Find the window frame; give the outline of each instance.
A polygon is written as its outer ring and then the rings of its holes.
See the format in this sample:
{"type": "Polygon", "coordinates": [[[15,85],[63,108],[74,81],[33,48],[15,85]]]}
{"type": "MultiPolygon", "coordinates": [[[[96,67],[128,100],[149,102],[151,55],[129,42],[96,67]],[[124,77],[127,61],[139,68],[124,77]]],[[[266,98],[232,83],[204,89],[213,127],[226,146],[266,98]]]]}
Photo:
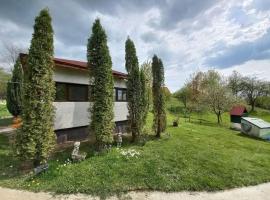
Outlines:
{"type": "Polygon", "coordinates": [[[115,102],[127,102],[127,92],[127,88],[116,87],[114,88],[115,90],[115,102]],[[122,95],[120,96],[122,96],[121,100],[119,100],[118,95],[118,90],[121,90],[122,92],[125,91],[126,95],[126,99],[124,101],[123,98],[123,92],[122,95]]]}
{"type": "Polygon", "coordinates": [[[55,93],[55,98],[54,102],[87,102],[89,101],[88,97],[89,99],[89,85],[87,84],[70,83],[65,82],[55,82],[55,87],[57,87],[57,84],[64,84],[65,86],[65,100],[58,100],[56,99],[56,95],[55,93]],[[69,86],[84,86],[86,90],[85,97],[85,99],[83,100],[71,100],[69,95],[70,91],[69,93],[69,86]]]}

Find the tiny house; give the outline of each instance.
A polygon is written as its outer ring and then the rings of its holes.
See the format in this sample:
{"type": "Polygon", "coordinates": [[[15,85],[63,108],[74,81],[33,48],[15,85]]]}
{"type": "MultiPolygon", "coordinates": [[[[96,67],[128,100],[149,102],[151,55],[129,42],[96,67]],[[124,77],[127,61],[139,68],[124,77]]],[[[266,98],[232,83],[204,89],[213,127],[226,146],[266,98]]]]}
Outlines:
{"type": "Polygon", "coordinates": [[[270,123],[267,122],[261,119],[257,118],[246,117],[242,117],[241,122],[241,132],[246,134],[252,136],[264,139],[270,140],[270,123]]]}
{"type": "Polygon", "coordinates": [[[248,114],[247,110],[245,106],[233,106],[230,112],[230,116],[231,126],[232,129],[241,130],[241,118],[243,117],[247,117],[248,115],[248,114]]]}

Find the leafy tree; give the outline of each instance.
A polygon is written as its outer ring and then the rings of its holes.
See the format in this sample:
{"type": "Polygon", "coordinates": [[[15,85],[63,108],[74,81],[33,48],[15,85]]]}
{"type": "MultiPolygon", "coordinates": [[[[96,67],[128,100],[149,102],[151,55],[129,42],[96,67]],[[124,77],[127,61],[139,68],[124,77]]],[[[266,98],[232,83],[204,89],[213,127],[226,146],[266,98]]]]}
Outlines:
{"type": "Polygon", "coordinates": [[[268,90],[268,86],[267,82],[262,82],[264,81],[259,80],[255,77],[244,77],[242,81],[242,96],[246,98],[250,106],[251,104],[251,111],[253,111],[255,110],[255,106],[258,98],[259,97],[266,95],[267,95],[268,90]]]}
{"type": "Polygon", "coordinates": [[[235,71],[233,71],[233,72],[229,77],[228,82],[228,86],[231,90],[234,96],[236,96],[243,90],[242,85],[242,81],[243,77],[242,76],[239,72],[235,71]]]}
{"type": "Polygon", "coordinates": [[[149,110],[152,105],[153,100],[152,99],[152,80],[153,82],[152,73],[152,66],[151,61],[145,61],[141,66],[141,70],[144,72],[146,87],[147,98],[149,107],[149,110]]]}
{"type": "Polygon", "coordinates": [[[7,88],[7,107],[9,111],[12,115],[16,117],[21,114],[22,106],[22,86],[23,72],[19,57],[17,59],[12,72],[12,77],[10,82],[8,83],[7,88]]]}
{"type": "Polygon", "coordinates": [[[174,95],[177,99],[183,103],[185,109],[186,107],[187,109],[188,101],[190,100],[191,96],[191,91],[189,87],[187,86],[182,87],[180,90],[179,90],[174,93],[174,95]]]}
{"type": "Polygon", "coordinates": [[[236,103],[236,99],[233,97],[232,93],[228,88],[225,82],[221,76],[220,77],[219,73],[213,70],[209,70],[208,72],[204,73],[204,77],[202,83],[204,90],[204,92],[202,96],[200,105],[205,105],[205,107],[208,107],[210,111],[214,113],[216,115],[218,124],[222,123],[222,114],[230,109],[233,104],[236,103]]]}
{"type": "Polygon", "coordinates": [[[126,51],[125,58],[126,62],[125,66],[128,73],[127,84],[127,97],[128,101],[129,121],[129,125],[132,135],[132,140],[134,141],[139,134],[140,136],[140,134],[142,130],[142,113],[141,108],[142,110],[141,91],[142,87],[141,85],[140,72],[138,60],[136,53],[136,49],[134,43],[129,37],[126,41],[125,46],[125,53],[126,51]]]}
{"type": "Polygon", "coordinates": [[[163,64],[161,59],[160,59],[155,55],[154,55],[152,60],[152,64],[153,84],[153,91],[152,89],[153,97],[153,107],[154,115],[153,128],[156,134],[156,137],[160,138],[161,133],[165,131],[166,127],[166,118],[165,103],[165,99],[163,90],[164,84],[164,69],[163,64]]]}
{"type": "Polygon", "coordinates": [[[55,93],[55,85],[53,79],[53,69],[54,65],[53,60],[54,49],[53,44],[53,29],[51,23],[52,20],[48,9],[43,9],[35,19],[34,32],[32,38],[27,61],[27,69],[23,72],[25,73],[23,86],[22,117],[23,125],[17,132],[16,137],[16,144],[17,154],[22,161],[34,161],[34,167],[46,162],[55,144],[55,136],[53,127],[54,123],[54,109],[53,104],[55,93]]]}
{"type": "Polygon", "coordinates": [[[146,123],[146,119],[148,114],[149,108],[149,101],[148,97],[147,84],[146,77],[143,69],[140,70],[140,76],[141,88],[140,92],[141,90],[141,110],[140,108],[141,112],[141,123],[142,129],[146,123]]]}
{"type": "MultiPolygon", "coordinates": [[[[93,76],[94,80],[93,81],[94,84],[92,88],[93,90],[93,106],[90,110],[91,114],[91,120],[90,125],[91,129],[95,135],[96,139],[96,147],[99,151],[103,149],[105,145],[111,143],[113,139],[112,134],[114,129],[113,116],[114,118],[113,107],[113,92],[114,84],[112,72],[112,63],[111,58],[107,44],[107,37],[105,31],[101,25],[100,20],[96,19],[92,27],[92,34],[88,40],[87,53],[88,65],[90,73],[90,83],[93,76]]],[[[90,106],[91,108],[91,101],[90,106]]]]}
{"type": "Polygon", "coordinates": [[[7,91],[7,83],[10,79],[11,75],[4,70],[4,69],[0,67],[0,81],[1,79],[0,86],[0,100],[2,100],[6,99],[7,91]]]}

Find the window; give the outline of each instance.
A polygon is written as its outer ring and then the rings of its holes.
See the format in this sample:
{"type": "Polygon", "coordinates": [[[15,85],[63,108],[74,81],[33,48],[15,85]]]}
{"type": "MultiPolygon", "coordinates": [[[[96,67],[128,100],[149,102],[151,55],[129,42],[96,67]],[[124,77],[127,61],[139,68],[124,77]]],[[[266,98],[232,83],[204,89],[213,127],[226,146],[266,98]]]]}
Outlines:
{"type": "Polygon", "coordinates": [[[55,101],[65,102],[69,101],[73,102],[78,101],[83,102],[88,101],[88,85],[77,84],[65,83],[56,83],[56,97],[55,101]]]}
{"type": "Polygon", "coordinates": [[[88,86],[86,85],[78,85],[69,84],[68,87],[68,100],[71,101],[88,101],[88,86]]]}
{"type": "Polygon", "coordinates": [[[67,99],[67,88],[65,83],[56,83],[56,101],[66,101],[67,99]]]}
{"type": "Polygon", "coordinates": [[[127,101],[127,92],[126,88],[115,88],[115,101],[127,101]]]}

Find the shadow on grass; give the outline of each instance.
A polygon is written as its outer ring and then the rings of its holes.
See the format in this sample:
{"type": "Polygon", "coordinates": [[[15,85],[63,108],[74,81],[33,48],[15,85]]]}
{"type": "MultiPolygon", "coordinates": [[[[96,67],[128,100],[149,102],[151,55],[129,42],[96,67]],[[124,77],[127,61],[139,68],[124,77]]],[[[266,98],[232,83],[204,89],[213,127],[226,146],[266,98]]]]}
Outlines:
{"type": "Polygon", "coordinates": [[[243,137],[249,139],[260,141],[260,142],[264,142],[265,144],[265,142],[269,143],[270,141],[262,139],[263,138],[260,138],[253,136],[248,135],[241,132],[237,134],[238,136],[243,137]]]}
{"type": "Polygon", "coordinates": [[[4,118],[0,119],[0,127],[6,127],[12,124],[12,118],[4,118]]]}

